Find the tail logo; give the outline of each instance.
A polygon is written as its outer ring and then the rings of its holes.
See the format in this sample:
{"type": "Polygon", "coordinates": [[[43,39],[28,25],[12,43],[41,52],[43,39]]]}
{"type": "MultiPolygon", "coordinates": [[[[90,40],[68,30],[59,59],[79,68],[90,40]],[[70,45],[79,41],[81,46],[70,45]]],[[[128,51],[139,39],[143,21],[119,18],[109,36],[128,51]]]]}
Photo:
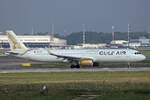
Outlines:
{"type": "Polygon", "coordinates": [[[15,49],[13,50],[18,49],[25,49],[23,48],[22,48],[20,44],[12,35],[8,33],[8,37],[12,42],[12,49],[15,49]]]}

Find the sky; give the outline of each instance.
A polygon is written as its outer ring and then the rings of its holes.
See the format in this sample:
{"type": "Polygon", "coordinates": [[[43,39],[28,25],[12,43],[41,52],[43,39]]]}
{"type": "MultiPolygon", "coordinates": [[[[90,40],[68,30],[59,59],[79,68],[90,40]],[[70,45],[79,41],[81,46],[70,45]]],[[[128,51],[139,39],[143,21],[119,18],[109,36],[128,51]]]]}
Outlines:
{"type": "Polygon", "coordinates": [[[0,30],[1,32],[5,32],[7,30],[14,30],[17,34],[32,33],[32,26],[34,26],[34,31],[35,33],[40,32],[50,32],[52,31],[51,27],[54,23],[54,27],[55,33],[64,33],[65,30],[68,34],[72,32],[77,32],[82,31],[82,24],[86,24],[86,30],[88,31],[105,32],[111,32],[111,28],[113,23],[115,26],[115,31],[126,32],[128,27],[128,22],[131,26],[131,31],[135,32],[136,31],[143,31],[150,32],[150,13],[149,9],[150,9],[149,3],[150,5],[150,0],[0,0],[0,30]]]}

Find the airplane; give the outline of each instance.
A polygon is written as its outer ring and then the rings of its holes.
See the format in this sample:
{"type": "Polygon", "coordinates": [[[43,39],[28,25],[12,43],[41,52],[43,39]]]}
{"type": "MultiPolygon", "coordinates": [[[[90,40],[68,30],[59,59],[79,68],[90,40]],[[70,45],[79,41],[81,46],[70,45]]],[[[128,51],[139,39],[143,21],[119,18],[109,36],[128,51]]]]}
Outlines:
{"type": "Polygon", "coordinates": [[[17,37],[15,33],[11,30],[7,31],[6,32],[8,36],[8,40],[10,45],[10,49],[12,50],[6,52],[6,54],[12,55],[18,57],[26,59],[38,61],[53,62],[62,62],[71,63],[71,68],[80,68],[82,65],[82,67],[99,66],[99,62],[127,62],[128,64],[131,62],[135,62],[145,60],[146,57],[138,51],[133,49],[126,48],[122,49],[114,49],[110,48],[106,49],[62,49],[56,50],[52,49],[44,48],[31,49],[26,47],[17,37]]]}

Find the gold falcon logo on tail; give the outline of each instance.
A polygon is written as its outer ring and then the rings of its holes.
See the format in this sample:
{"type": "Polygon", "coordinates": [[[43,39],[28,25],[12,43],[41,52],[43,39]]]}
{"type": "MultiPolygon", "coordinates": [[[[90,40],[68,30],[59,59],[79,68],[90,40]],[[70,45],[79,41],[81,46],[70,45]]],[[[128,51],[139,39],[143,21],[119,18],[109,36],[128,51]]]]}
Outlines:
{"type": "Polygon", "coordinates": [[[17,50],[27,50],[27,49],[24,44],[20,41],[14,33],[13,31],[7,31],[8,39],[10,46],[11,50],[14,50],[12,51],[17,50]]]}

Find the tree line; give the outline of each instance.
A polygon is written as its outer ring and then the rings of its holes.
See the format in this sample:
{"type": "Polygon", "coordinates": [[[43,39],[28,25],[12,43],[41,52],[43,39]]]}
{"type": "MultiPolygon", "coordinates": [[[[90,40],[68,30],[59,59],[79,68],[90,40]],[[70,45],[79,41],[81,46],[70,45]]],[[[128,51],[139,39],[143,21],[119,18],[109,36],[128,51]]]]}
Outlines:
{"type": "MultiPolygon", "coordinates": [[[[86,43],[110,43],[112,40],[112,35],[111,33],[95,32],[86,32],[86,43]]],[[[82,34],[82,32],[75,32],[77,33],[73,33],[69,35],[66,37],[67,41],[67,42],[69,45],[73,45],[82,43],[82,37],[83,39],[82,34]]],[[[141,37],[150,38],[150,33],[144,32],[134,32],[130,33],[130,39],[139,39],[141,37]]],[[[128,33],[126,32],[115,32],[115,40],[128,40],[128,33]]]]}
{"type": "MultiPolygon", "coordinates": [[[[86,43],[110,43],[112,40],[112,35],[111,33],[97,32],[86,32],[86,43]]],[[[55,34],[55,37],[63,39],[66,39],[67,40],[67,44],[72,45],[81,44],[82,42],[83,37],[82,32],[74,32],[70,34],[65,37],[63,35],[59,34],[55,34]]],[[[131,32],[130,35],[130,39],[139,39],[141,37],[150,38],[150,33],[146,32],[131,32]]],[[[128,33],[126,32],[115,32],[115,40],[128,40],[128,33]]],[[[36,34],[41,35],[48,35],[48,32],[43,33],[41,32],[36,34]]]]}

